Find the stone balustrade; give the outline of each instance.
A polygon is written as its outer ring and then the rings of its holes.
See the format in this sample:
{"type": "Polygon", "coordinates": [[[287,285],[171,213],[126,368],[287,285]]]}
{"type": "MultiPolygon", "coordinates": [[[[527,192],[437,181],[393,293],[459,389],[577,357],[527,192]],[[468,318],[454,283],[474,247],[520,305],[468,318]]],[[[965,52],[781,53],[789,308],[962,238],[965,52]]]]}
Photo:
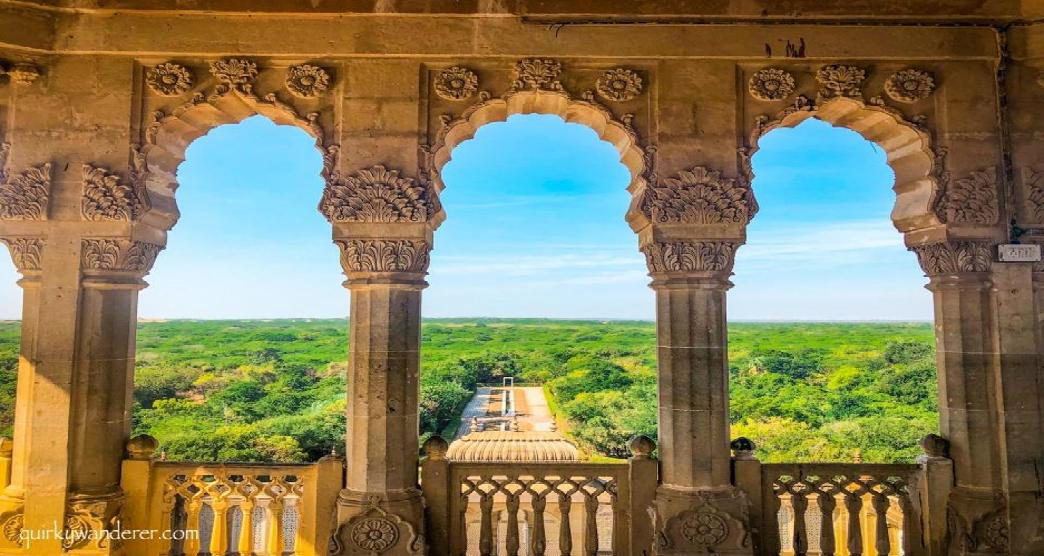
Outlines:
{"type": "Polygon", "coordinates": [[[166,554],[190,556],[240,554],[274,556],[288,554],[315,556],[326,554],[332,533],[330,517],[334,512],[337,496],[343,486],[343,459],[328,457],[312,464],[229,464],[164,462],[131,453],[131,458],[124,462],[123,488],[126,498],[122,528],[156,531],[155,538],[127,541],[127,554],[166,554]]]}

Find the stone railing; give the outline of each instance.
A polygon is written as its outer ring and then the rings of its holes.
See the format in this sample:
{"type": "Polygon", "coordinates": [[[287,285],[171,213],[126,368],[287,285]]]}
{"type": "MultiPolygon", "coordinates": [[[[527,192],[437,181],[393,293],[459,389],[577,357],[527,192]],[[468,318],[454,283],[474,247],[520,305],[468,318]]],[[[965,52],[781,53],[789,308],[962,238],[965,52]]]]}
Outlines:
{"type": "Polygon", "coordinates": [[[946,533],[944,511],[931,511],[944,508],[952,478],[952,466],[946,457],[922,457],[917,464],[762,464],[752,457],[753,444],[747,444],[750,449],[738,450],[734,463],[734,482],[750,496],[754,549],[758,556],[802,556],[921,555],[938,553],[932,549],[946,533]]]}
{"type": "Polygon", "coordinates": [[[151,456],[151,450],[129,448],[130,458],[124,462],[122,486],[126,495],[123,529],[157,530],[156,538],[127,541],[127,554],[172,554],[190,556],[235,554],[320,556],[327,553],[336,498],[342,487],[343,475],[343,459],[330,456],[312,464],[205,464],[156,461],[151,456]]]}
{"type": "Polygon", "coordinates": [[[639,555],[650,553],[652,537],[651,524],[646,516],[657,486],[657,462],[648,456],[655,449],[651,441],[644,439],[631,451],[636,455],[623,463],[473,463],[447,461],[442,448],[432,449],[432,440],[426,445],[428,456],[422,465],[422,486],[427,504],[428,536],[431,555],[509,555],[528,554],[533,556],[578,554],[639,555]]]}

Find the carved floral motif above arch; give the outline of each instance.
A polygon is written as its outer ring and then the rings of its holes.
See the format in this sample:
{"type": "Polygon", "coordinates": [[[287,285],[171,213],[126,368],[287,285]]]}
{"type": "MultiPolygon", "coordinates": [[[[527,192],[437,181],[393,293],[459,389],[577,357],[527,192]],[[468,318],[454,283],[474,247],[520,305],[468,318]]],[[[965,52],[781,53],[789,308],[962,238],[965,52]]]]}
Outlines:
{"type": "Polygon", "coordinates": [[[754,177],[751,160],[758,147],[759,138],[776,128],[796,126],[809,118],[814,117],[835,126],[850,129],[882,148],[886,154],[887,162],[894,172],[896,199],[891,216],[896,229],[905,233],[943,225],[944,221],[936,212],[937,205],[943,196],[944,176],[943,158],[933,149],[931,132],[919,121],[910,121],[899,111],[879,103],[871,103],[847,96],[841,95],[818,102],[804,96],[798,96],[794,102],[773,116],[757,116],[746,148],[741,148],[739,154],[743,170],[751,183],[754,177]]]}
{"type": "Polygon", "coordinates": [[[631,173],[630,192],[639,190],[652,173],[652,158],[656,148],[643,142],[635,125],[633,113],[618,115],[596,98],[596,94],[606,97],[608,93],[599,89],[613,90],[612,101],[629,101],[644,93],[641,77],[634,70],[623,68],[596,71],[589,88],[575,95],[567,85],[571,68],[568,63],[546,58],[529,58],[518,61],[512,68],[501,68],[503,74],[510,70],[511,79],[500,97],[486,91],[479,91],[476,101],[457,115],[440,115],[441,128],[434,132],[431,147],[425,147],[422,179],[429,179],[438,192],[446,186],[441,179],[441,170],[451,159],[452,151],[457,145],[473,138],[479,129],[488,123],[506,121],[510,116],[518,114],[540,114],[560,116],[567,123],[582,124],[592,129],[600,139],[609,143],[620,153],[620,161],[631,173]],[[623,86],[610,87],[609,78],[618,80],[623,86]]]}
{"type": "MultiPolygon", "coordinates": [[[[329,91],[332,80],[328,71],[318,66],[307,64],[285,67],[266,67],[251,59],[230,58],[210,61],[193,68],[171,63],[159,64],[145,71],[151,75],[157,73],[157,68],[169,73],[171,67],[179,68],[175,76],[210,76],[193,90],[189,86],[167,87],[164,94],[153,95],[144,113],[141,144],[135,146],[135,165],[129,173],[141,181],[150,203],[149,223],[166,231],[175,225],[179,215],[175,198],[177,169],[191,143],[218,126],[237,123],[251,116],[262,115],[278,125],[289,125],[300,128],[316,140],[316,147],[323,154],[322,176],[327,179],[336,172],[338,148],[321,122],[334,117],[333,96],[329,91]]],[[[154,75],[152,81],[165,83],[154,75]]]]}

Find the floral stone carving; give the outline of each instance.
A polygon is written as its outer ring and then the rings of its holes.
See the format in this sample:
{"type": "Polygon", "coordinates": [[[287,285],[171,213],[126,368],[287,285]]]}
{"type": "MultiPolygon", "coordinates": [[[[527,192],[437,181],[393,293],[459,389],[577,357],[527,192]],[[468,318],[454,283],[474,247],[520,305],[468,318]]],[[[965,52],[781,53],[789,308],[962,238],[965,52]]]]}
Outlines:
{"type": "Polygon", "coordinates": [[[29,238],[19,237],[17,238],[0,238],[0,242],[5,244],[9,248],[12,260],[17,270],[22,273],[41,270],[41,263],[44,240],[40,238],[29,238]]]}
{"type": "Polygon", "coordinates": [[[794,93],[796,85],[795,80],[789,72],[778,68],[765,68],[754,73],[748,82],[748,90],[752,97],[764,101],[773,101],[786,99],[794,93]]]}
{"type": "Polygon", "coordinates": [[[944,223],[963,224],[992,225],[998,221],[999,215],[996,181],[996,168],[992,167],[982,171],[974,171],[968,176],[947,184],[935,208],[938,215],[944,223]]]}
{"type": "Polygon", "coordinates": [[[723,271],[730,270],[733,266],[736,244],[731,242],[703,241],[676,241],[672,242],[656,242],[642,247],[641,251],[645,255],[648,269],[652,272],[707,271],[723,271]]]}
{"type": "Polygon", "coordinates": [[[354,545],[361,550],[379,554],[392,548],[399,541],[399,531],[395,523],[383,516],[372,516],[360,519],[353,525],[349,534],[354,545]]]}
{"type": "Polygon", "coordinates": [[[931,73],[916,69],[904,69],[891,75],[885,82],[885,92],[895,101],[905,103],[913,103],[924,99],[931,95],[935,88],[934,78],[931,73]]]}
{"type": "Polygon", "coordinates": [[[427,187],[410,178],[401,177],[398,171],[387,169],[383,166],[378,165],[361,170],[343,179],[333,178],[328,182],[318,209],[332,222],[425,222],[437,212],[437,202],[431,195],[427,187]]]}
{"type": "Polygon", "coordinates": [[[209,70],[221,83],[219,94],[233,89],[248,93],[252,91],[253,83],[259,73],[256,63],[244,59],[230,58],[211,62],[209,70]]]}
{"type": "Polygon", "coordinates": [[[431,246],[424,240],[376,240],[339,240],[335,242],[340,249],[342,266],[348,272],[423,272],[427,270],[431,246]]]}
{"type": "Polygon", "coordinates": [[[640,95],[643,90],[643,81],[639,74],[635,71],[623,68],[616,68],[606,72],[597,80],[596,89],[600,96],[610,101],[623,102],[629,101],[640,95]]]}
{"type": "Polygon", "coordinates": [[[186,67],[172,63],[164,63],[153,67],[146,74],[146,83],[152,91],[163,96],[178,96],[183,94],[191,88],[193,81],[191,73],[186,67]]]}
{"type": "Polygon", "coordinates": [[[318,66],[307,64],[289,66],[287,72],[285,82],[287,89],[296,96],[303,98],[314,98],[319,96],[329,89],[330,76],[324,69],[318,66]]]}
{"type": "Polygon", "coordinates": [[[22,532],[24,525],[24,516],[20,507],[18,512],[8,515],[0,527],[1,528],[4,539],[13,544],[22,547],[24,543],[22,532]]]}
{"type": "Polygon", "coordinates": [[[476,73],[464,67],[455,66],[439,71],[435,76],[433,86],[435,93],[444,100],[455,101],[465,100],[471,97],[477,92],[479,81],[476,73]]]}
{"type": "Polygon", "coordinates": [[[862,99],[861,87],[866,77],[866,71],[860,67],[848,65],[828,65],[819,69],[816,74],[816,80],[822,85],[818,94],[819,101],[836,97],[844,97],[862,99]]]}
{"type": "Polygon", "coordinates": [[[1023,181],[1027,197],[1029,201],[1029,209],[1034,219],[1038,222],[1044,222],[1044,172],[1037,172],[1030,168],[1023,168],[1023,181]]]}
{"type": "Polygon", "coordinates": [[[37,167],[31,167],[12,177],[8,176],[2,165],[6,159],[6,154],[10,147],[7,143],[0,145],[0,220],[46,220],[51,182],[51,164],[47,163],[37,167]]]}
{"type": "Polygon", "coordinates": [[[701,546],[710,547],[721,543],[727,538],[729,529],[726,521],[720,516],[708,511],[691,513],[681,522],[681,533],[690,543],[701,546]]]}
{"type": "Polygon", "coordinates": [[[643,213],[655,222],[664,223],[714,224],[721,223],[747,224],[757,211],[757,206],[750,188],[734,179],[721,177],[720,172],[697,166],[690,170],[682,171],[674,177],[663,179],[662,183],[650,184],[643,194],[640,207],[643,213]]]}
{"type": "Polygon", "coordinates": [[[5,72],[13,83],[20,85],[29,85],[36,81],[41,75],[40,69],[36,65],[29,63],[17,63],[5,72]]]}
{"type": "Polygon", "coordinates": [[[555,60],[549,59],[529,58],[518,61],[515,67],[515,79],[513,83],[513,90],[517,91],[524,90],[540,90],[559,91],[564,90],[559,80],[562,69],[562,64],[555,60]]]}
{"type": "Polygon", "coordinates": [[[147,272],[151,269],[159,252],[164,248],[155,244],[139,241],[104,239],[83,239],[81,243],[81,269],[86,270],[98,270],[140,272],[147,272]]]}
{"type": "Polygon", "coordinates": [[[984,242],[963,241],[946,242],[915,246],[910,249],[915,253],[922,268],[928,276],[969,272],[986,272],[990,270],[992,259],[992,252],[989,244],[984,242]]]}
{"type": "Polygon", "coordinates": [[[140,184],[126,184],[117,175],[109,173],[106,169],[85,164],[82,171],[83,191],[81,202],[81,214],[88,221],[137,221],[148,208],[146,192],[140,184]]]}

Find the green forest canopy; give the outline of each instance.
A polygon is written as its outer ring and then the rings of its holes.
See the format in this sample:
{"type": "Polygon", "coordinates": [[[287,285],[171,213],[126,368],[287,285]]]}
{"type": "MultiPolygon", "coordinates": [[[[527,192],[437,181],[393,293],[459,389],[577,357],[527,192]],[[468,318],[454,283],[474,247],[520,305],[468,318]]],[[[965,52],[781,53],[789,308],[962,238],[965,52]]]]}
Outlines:
{"type": "MultiPolygon", "coordinates": [[[[200,461],[310,461],[343,447],[347,337],[345,320],[287,320],[146,322],[139,325],[134,416],[135,432],[155,435],[168,459],[200,461]]],[[[732,323],[730,327],[730,393],[733,437],[748,436],[758,444],[757,457],[766,462],[840,461],[909,462],[919,453],[918,438],[937,429],[937,399],[932,327],[926,323],[732,323]]],[[[645,321],[570,321],[531,319],[436,319],[424,323],[421,393],[421,441],[433,432],[451,433],[475,385],[514,375],[519,382],[544,384],[553,397],[552,405],[573,438],[591,455],[624,456],[628,439],[638,433],[656,438],[655,324],[645,321]]],[[[19,323],[0,321],[0,429],[9,436],[12,420],[19,323]]]]}

